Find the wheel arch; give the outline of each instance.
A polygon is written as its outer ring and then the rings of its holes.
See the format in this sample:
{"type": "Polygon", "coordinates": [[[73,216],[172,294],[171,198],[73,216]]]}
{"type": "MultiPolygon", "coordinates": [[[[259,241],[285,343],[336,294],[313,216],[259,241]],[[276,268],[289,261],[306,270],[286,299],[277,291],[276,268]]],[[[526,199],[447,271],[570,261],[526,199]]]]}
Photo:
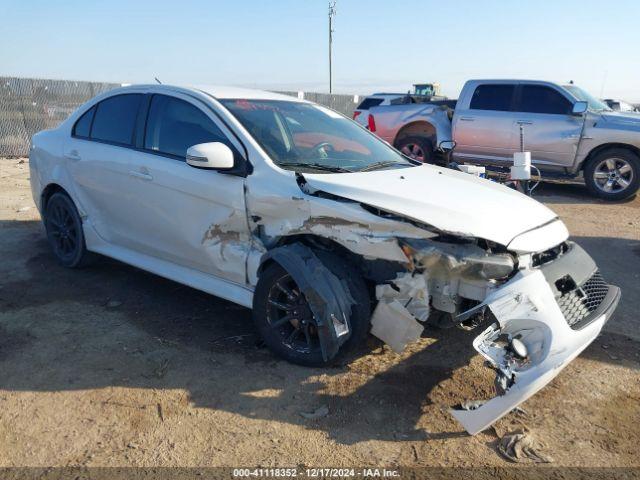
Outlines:
{"type": "Polygon", "coordinates": [[[437,131],[435,126],[430,122],[423,120],[415,121],[403,126],[397,133],[393,143],[394,147],[403,139],[410,136],[418,136],[430,138],[433,142],[437,137],[437,131]]]}
{"type": "MultiPolygon", "coordinates": [[[[355,261],[359,255],[351,251],[339,243],[328,238],[312,234],[298,234],[283,236],[271,247],[273,248],[279,247],[296,243],[301,243],[313,249],[320,249],[325,250],[339,256],[360,270],[358,267],[359,262],[355,261]]],[[[266,267],[276,261],[271,258],[268,258],[260,264],[257,271],[258,279],[266,267]]]]}
{"type": "MultiPolygon", "coordinates": [[[[357,272],[361,275],[363,280],[368,287],[370,296],[373,302],[375,295],[375,286],[396,277],[397,273],[405,270],[406,266],[397,262],[387,260],[366,258],[358,253],[353,252],[338,242],[331,239],[313,234],[296,234],[298,235],[285,236],[281,237],[276,244],[270,248],[274,248],[295,243],[301,243],[315,250],[320,250],[338,257],[353,268],[357,272]]],[[[256,272],[256,278],[259,279],[263,271],[271,264],[276,261],[271,258],[268,258],[260,263],[256,272]]]]}
{"type": "Polygon", "coordinates": [[[612,149],[624,149],[629,151],[633,153],[640,158],[640,148],[630,144],[610,142],[599,145],[590,150],[581,164],[579,170],[584,171],[585,167],[592,158],[601,153],[607,150],[612,149]]]}
{"type": "Polygon", "coordinates": [[[66,194],[70,199],[71,197],[69,194],[60,184],[56,183],[49,183],[42,191],[40,197],[41,213],[44,217],[46,210],[47,203],[53,194],[58,192],[66,194]]]}

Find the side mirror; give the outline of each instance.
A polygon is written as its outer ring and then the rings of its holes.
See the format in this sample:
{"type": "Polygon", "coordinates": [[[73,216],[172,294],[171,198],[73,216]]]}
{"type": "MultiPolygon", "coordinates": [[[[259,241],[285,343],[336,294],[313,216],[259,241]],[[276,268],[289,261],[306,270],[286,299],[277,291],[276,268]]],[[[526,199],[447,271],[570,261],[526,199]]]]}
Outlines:
{"type": "Polygon", "coordinates": [[[438,145],[438,150],[442,152],[445,152],[454,150],[456,146],[456,142],[452,140],[444,140],[446,141],[441,141],[438,145]]]}
{"type": "Polygon", "coordinates": [[[573,104],[572,113],[574,115],[581,115],[585,113],[588,109],[588,102],[586,101],[578,101],[573,104]]]}
{"type": "Polygon", "coordinates": [[[231,149],[225,144],[218,142],[211,142],[194,145],[188,148],[186,155],[186,161],[188,165],[198,168],[222,170],[227,170],[234,167],[234,155],[231,149]]]}

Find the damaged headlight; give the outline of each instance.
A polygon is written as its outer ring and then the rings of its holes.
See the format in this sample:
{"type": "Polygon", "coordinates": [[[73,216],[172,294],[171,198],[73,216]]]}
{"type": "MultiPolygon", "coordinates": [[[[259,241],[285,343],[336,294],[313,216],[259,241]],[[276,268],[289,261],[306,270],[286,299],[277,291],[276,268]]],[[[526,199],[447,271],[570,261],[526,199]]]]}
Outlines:
{"type": "Polygon", "coordinates": [[[521,359],[526,359],[528,355],[528,351],[526,345],[522,341],[517,338],[512,338],[509,344],[509,348],[512,353],[517,357],[521,359]]]}
{"type": "Polygon", "coordinates": [[[446,276],[466,276],[477,277],[488,280],[497,280],[507,278],[515,271],[516,261],[510,253],[495,253],[489,252],[474,243],[454,243],[444,242],[428,239],[403,239],[403,251],[413,267],[426,270],[431,277],[446,276]]]}

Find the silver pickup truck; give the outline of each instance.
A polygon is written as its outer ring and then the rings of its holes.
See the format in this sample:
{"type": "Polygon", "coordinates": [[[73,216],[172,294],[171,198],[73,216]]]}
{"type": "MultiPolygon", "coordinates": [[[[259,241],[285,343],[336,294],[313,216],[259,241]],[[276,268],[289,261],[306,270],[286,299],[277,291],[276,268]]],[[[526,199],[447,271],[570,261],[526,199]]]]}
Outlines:
{"type": "Polygon", "coordinates": [[[447,104],[429,103],[381,106],[368,109],[367,127],[406,155],[424,162],[433,162],[438,142],[452,140],[457,142],[453,157],[456,162],[509,167],[514,153],[520,149],[520,127],[523,127],[524,149],[531,152],[532,161],[545,177],[571,178],[583,175],[587,187],[592,194],[608,200],[620,200],[635,194],[640,185],[640,114],[615,112],[602,102],[575,85],[563,85],[542,81],[510,80],[473,80],[466,82],[453,109],[447,104]]]}

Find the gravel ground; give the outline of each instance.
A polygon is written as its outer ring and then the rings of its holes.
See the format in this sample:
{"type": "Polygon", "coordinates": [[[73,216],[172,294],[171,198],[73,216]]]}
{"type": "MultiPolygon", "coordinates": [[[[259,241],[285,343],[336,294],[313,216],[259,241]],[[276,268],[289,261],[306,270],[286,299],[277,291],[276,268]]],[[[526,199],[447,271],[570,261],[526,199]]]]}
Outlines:
{"type": "Polygon", "coordinates": [[[104,257],[89,269],[70,271],[57,265],[50,254],[29,189],[27,160],[0,160],[0,444],[0,466],[390,466],[509,466],[496,449],[500,437],[513,430],[525,427],[558,466],[639,466],[640,422],[640,338],[638,312],[640,305],[640,198],[614,205],[589,198],[582,186],[544,184],[536,197],[554,209],[566,222],[574,237],[598,262],[605,278],[623,288],[623,298],[615,316],[607,325],[604,333],[548,386],[522,405],[524,412],[510,414],[486,432],[470,438],[446,411],[448,407],[464,400],[492,396],[492,376],[470,345],[476,332],[433,329],[401,356],[373,344],[370,353],[349,364],[325,370],[297,367],[276,359],[258,344],[248,310],[104,257]],[[329,414],[316,419],[304,418],[300,412],[310,412],[326,406],[329,414]]]}

